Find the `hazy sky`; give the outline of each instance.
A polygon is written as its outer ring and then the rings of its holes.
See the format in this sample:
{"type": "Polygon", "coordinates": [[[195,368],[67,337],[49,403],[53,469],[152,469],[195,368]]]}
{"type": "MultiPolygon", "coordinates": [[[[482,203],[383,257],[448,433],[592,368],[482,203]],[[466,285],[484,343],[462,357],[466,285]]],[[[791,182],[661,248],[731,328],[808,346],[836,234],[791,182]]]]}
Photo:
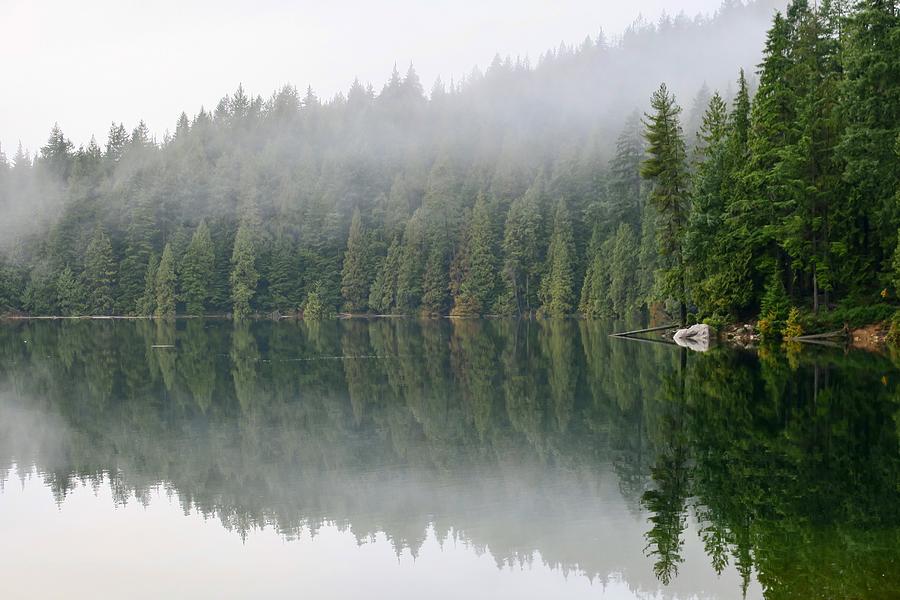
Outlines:
{"type": "Polygon", "coordinates": [[[664,12],[693,14],[714,11],[722,0],[362,0],[200,0],[79,0],[0,0],[0,37],[4,58],[0,73],[0,145],[10,158],[18,141],[35,151],[43,144],[55,120],[76,144],[87,142],[93,133],[102,145],[111,121],[123,121],[130,130],[143,117],[156,136],[173,127],[182,109],[192,115],[203,105],[211,107],[241,82],[249,92],[267,97],[280,85],[290,82],[303,89],[310,83],[322,98],[347,89],[355,76],[379,90],[396,62],[402,71],[413,61],[427,91],[437,76],[448,79],[489,63],[495,53],[536,57],[561,41],[576,42],[603,29],[610,37],[620,34],[639,14],[654,21],[664,12]]]}

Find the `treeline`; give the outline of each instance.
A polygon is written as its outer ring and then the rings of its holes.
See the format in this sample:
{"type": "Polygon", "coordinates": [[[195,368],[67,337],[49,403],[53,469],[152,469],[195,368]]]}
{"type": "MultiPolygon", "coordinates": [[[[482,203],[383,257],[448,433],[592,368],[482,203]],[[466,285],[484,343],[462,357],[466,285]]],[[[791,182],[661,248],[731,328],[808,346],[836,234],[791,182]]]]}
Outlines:
{"type": "MultiPolygon", "coordinates": [[[[630,316],[663,307],[683,317],[728,319],[761,314],[773,326],[785,321],[792,306],[818,311],[822,307],[881,303],[895,293],[900,153],[900,12],[895,1],[826,2],[816,7],[798,0],[774,18],[766,41],[756,94],[742,72],[732,95],[700,90],[686,119],[666,85],[655,92],[645,117],[636,112],[613,129],[600,115],[585,117],[572,101],[552,101],[552,85],[615,63],[637,39],[683,39],[685,32],[715,31],[715,24],[671,21],[610,47],[602,37],[546,55],[534,69],[526,61],[495,60],[488,71],[447,87],[438,81],[427,98],[412,66],[403,77],[397,70],[379,94],[358,83],[328,103],[287,86],[267,101],[238,89],[212,111],[180,117],[174,133],[157,145],[142,123],[131,134],[114,123],[104,150],[94,142],[76,151],[57,127],[34,161],[21,151],[0,172],[10,211],[58,205],[61,215],[37,235],[26,226],[0,273],[0,306],[33,314],[293,314],[324,317],[338,310],[393,314],[630,316]]],[[[726,20],[745,7],[730,3],[718,18],[726,20]]]]}

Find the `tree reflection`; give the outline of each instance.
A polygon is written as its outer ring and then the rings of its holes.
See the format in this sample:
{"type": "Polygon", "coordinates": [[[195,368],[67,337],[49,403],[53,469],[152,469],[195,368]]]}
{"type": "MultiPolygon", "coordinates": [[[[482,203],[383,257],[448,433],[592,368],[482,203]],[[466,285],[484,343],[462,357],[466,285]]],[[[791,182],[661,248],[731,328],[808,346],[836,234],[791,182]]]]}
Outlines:
{"type": "MultiPolygon", "coordinates": [[[[79,480],[112,485],[116,502],[145,501],[158,484],[177,493],[186,510],[197,510],[241,534],[271,525],[289,537],[336,521],[362,540],[383,532],[398,551],[418,551],[428,529],[491,550],[500,565],[532,560],[537,551],[546,563],[604,578],[617,569],[616,547],[587,532],[604,517],[600,491],[609,473],[629,509],[644,526],[648,576],[673,586],[685,564],[685,542],[696,532],[715,572],[738,571],[745,590],[755,576],[769,598],[900,596],[900,444],[900,380],[890,359],[867,354],[771,349],[757,355],[720,349],[702,355],[610,339],[602,325],[571,322],[405,320],[243,323],[191,320],[184,322],[22,322],[0,326],[0,475],[14,465],[35,465],[60,503],[79,480]],[[573,523],[577,532],[567,537],[558,533],[573,523]]],[[[641,578],[637,567],[629,569],[632,582],[641,578]]]]}

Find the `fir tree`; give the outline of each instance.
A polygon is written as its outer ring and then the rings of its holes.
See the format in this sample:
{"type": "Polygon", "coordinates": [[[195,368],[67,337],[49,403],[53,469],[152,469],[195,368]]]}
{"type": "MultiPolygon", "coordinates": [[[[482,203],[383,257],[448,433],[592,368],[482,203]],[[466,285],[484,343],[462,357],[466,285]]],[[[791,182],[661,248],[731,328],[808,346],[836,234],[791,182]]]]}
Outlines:
{"type": "Polygon", "coordinates": [[[688,178],[684,143],[678,117],[681,111],[663,83],[651,99],[652,114],[646,114],[645,135],[648,145],[648,156],[641,168],[641,175],[654,184],[650,196],[659,216],[658,225],[658,234],[660,253],[666,260],[662,275],[661,292],[680,303],[681,323],[685,325],[687,318],[687,287],[683,248],[683,237],[689,211],[688,178]]]}
{"type": "Polygon", "coordinates": [[[144,286],[143,291],[136,304],[136,314],[143,316],[152,316],[156,310],[156,278],[159,262],[155,254],[150,256],[144,274],[144,286]]]}
{"type": "Polygon", "coordinates": [[[236,234],[231,262],[232,268],[230,278],[233,312],[235,319],[242,319],[251,313],[251,301],[255,295],[258,278],[258,273],[255,266],[256,256],[254,225],[250,220],[244,219],[236,234]]]}
{"type": "Polygon", "coordinates": [[[497,284],[496,275],[496,241],[489,208],[485,198],[482,193],[477,199],[471,215],[471,224],[461,251],[464,256],[460,282],[454,300],[452,314],[458,316],[475,316],[485,313],[492,307],[495,297],[497,284]]]}
{"type": "Polygon", "coordinates": [[[175,259],[171,244],[167,243],[165,246],[156,271],[155,286],[155,316],[158,318],[174,318],[176,310],[176,286],[175,259]]]}
{"type": "Polygon", "coordinates": [[[66,266],[60,273],[56,280],[55,290],[56,292],[56,305],[61,316],[78,316],[84,314],[86,308],[85,301],[85,291],[79,280],[75,275],[70,267],[66,266]]]}
{"type": "Polygon", "coordinates": [[[398,281],[401,261],[402,247],[399,236],[395,236],[391,242],[385,258],[381,264],[371,288],[369,298],[369,306],[374,310],[384,314],[388,314],[397,307],[398,281]]]}
{"type": "Polygon", "coordinates": [[[503,281],[509,301],[509,308],[503,311],[517,314],[530,313],[538,306],[537,293],[539,289],[539,280],[542,264],[542,245],[544,237],[542,222],[541,206],[543,199],[543,182],[539,177],[531,186],[524,196],[513,201],[507,215],[502,246],[505,259],[503,265],[503,281]]]}
{"type": "Polygon", "coordinates": [[[203,315],[206,311],[210,297],[210,290],[214,274],[215,261],[214,248],[209,228],[205,220],[201,220],[191,239],[190,243],[182,258],[179,273],[179,281],[181,293],[181,299],[185,304],[185,309],[189,315],[203,315]]]}
{"type": "Polygon", "coordinates": [[[112,246],[102,227],[98,225],[85,252],[85,267],[82,275],[87,293],[88,309],[91,313],[99,315],[110,315],[115,305],[115,285],[116,267],[113,256],[112,246]]]}
{"type": "Polygon", "coordinates": [[[341,292],[347,310],[351,312],[366,311],[370,285],[370,262],[368,234],[362,222],[360,211],[357,207],[353,213],[350,230],[343,262],[341,292]]]}
{"type": "Polygon", "coordinates": [[[575,311],[575,279],[574,264],[576,257],[575,241],[568,209],[564,200],[560,199],[557,204],[552,233],[548,249],[545,273],[540,289],[541,311],[550,317],[559,317],[571,314],[575,311]]]}

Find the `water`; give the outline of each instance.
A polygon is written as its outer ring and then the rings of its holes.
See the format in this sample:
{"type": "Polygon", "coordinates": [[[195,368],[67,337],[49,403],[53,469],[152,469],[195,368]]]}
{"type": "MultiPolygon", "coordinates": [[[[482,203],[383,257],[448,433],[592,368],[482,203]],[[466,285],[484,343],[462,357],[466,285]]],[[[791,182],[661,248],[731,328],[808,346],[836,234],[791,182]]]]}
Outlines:
{"type": "Polygon", "coordinates": [[[603,325],[567,321],[557,323],[381,320],[314,324],[257,322],[240,327],[224,321],[134,322],[25,322],[0,325],[0,576],[3,598],[189,597],[446,598],[894,598],[900,596],[900,379],[889,357],[813,348],[740,352],[720,348],[701,356],[668,346],[611,339],[603,325]]]}

